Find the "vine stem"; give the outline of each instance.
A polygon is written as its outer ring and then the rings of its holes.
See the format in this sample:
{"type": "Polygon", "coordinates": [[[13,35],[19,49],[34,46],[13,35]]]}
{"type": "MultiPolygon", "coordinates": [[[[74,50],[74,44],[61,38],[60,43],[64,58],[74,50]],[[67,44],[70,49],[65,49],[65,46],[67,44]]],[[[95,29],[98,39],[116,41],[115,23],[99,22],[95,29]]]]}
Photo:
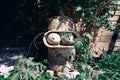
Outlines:
{"type": "MultiPolygon", "coordinates": [[[[36,41],[38,37],[45,33],[46,32],[42,32],[42,33],[37,34],[33,40],[31,42],[29,46],[28,51],[26,55],[27,57],[30,52],[32,45],[34,44],[35,47],[38,51],[39,49],[37,46],[36,41]]],[[[41,43],[42,43],[42,42],[41,41],[41,43]]]]}

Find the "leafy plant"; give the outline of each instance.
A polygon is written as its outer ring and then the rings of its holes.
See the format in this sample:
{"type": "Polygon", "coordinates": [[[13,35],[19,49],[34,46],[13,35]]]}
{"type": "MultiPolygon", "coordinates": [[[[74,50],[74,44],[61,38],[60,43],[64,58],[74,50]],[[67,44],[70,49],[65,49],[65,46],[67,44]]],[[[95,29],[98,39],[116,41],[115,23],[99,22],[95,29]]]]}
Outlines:
{"type": "Polygon", "coordinates": [[[89,57],[84,59],[83,56],[83,54],[81,54],[80,58],[75,63],[75,67],[77,68],[81,75],[77,76],[76,79],[77,80],[85,80],[83,79],[88,80],[119,80],[120,78],[120,61],[119,63],[120,59],[120,51],[114,51],[112,55],[104,54],[103,54],[101,58],[97,59],[89,56],[89,57]]]}
{"type": "MultiPolygon", "coordinates": [[[[25,30],[30,30],[30,32],[36,33],[37,30],[37,32],[41,31],[45,31],[43,30],[49,25],[46,25],[47,19],[53,16],[57,16],[60,15],[65,16],[66,12],[64,11],[69,10],[71,12],[73,12],[71,17],[72,17],[76,18],[73,20],[78,20],[80,18],[82,19],[83,23],[87,24],[86,25],[83,32],[87,31],[91,32],[92,31],[97,31],[99,28],[104,26],[106,29],[113,30],[115,29],[110,21],[108,19],[114,15],[115,14],[110,12],[112,11],[116,11],[117,9],[117,5],[119,4],[115,4],[120,0],[58,0],[60,1],[52,0],[23,0],[21,2],[18,14],[16,18],[17,23],[18,21],[19,26],[23,26],[25,30]]],[[[114,25],[116,28],[117,26],[118,25],[114,25]]],[[[70,16],[69,14],[66,16],[70,16]]]]}
{"type": "MultiPolygon", "coordinates": [[[[63,13],[62,14],[66,13],[63,11],[66,9],[72,10],[73,13],[76,13],[72,16],[76,17],[75,20],[81,18],[84,24],[85,23],[87,25],[83,26],[84,28],[83,33],[85,32],[89,32],[93,31],[96,33],[99,28],[104,26],[105,28],[109,30],[114,31],[117,26],[117,25],[113,25],[108,19],[114,15],[114,12],[112,15],[111,11],[115,11],[117,10],[117,6],[116,4],[118,0],[57,0],[25,0],[20,6],[20,10],[18,15],[16,18],[16,19],[20,24],[18,25],[23,26],[28,30],[29,27],[33,32],[37,32],[35,30],[43,31],[47,26],[46,24],[47,18],[63,13]],[[112,26],[116,26],[114,27],[112,26]]],[[[118,80],[119,78],[120,71],[119,67],[119,62],[118,53],[116,57],[115,56],[115,55],[106,55],[102,57],[103,58],[99,60],[92,58],[90,54],[92,50],[90,48],[89,39],[84,36],[75,39],[74,44],[78,52],[82,53],[79,58],[75,63],[76,66],[79,71],[80,71],[81,75],[76,78],[76,80],[90,79],[90,78],[94,80],[94,79],[103,80],[110,79],[115,80],[113,79],[118,80]],[[100,69],[104,72],[103,74],[99,74],[93,77],[90,75],[93,75],[93,71],[94,69],[96,70],[100,69]],[[93,70],[89,70],[87,67],[87,65],[88,65],[92,66],[93,70]]],[[[20,61],[20,66],[24,67],[26,69],[30,69],[33,71],[34,69],[32,70],[30,65],[26,64],[22,65],[20,61]]],[[[18,72],[23,70],[17,70],[18,71],[14,73],[19,73],[17,74],[15,75],[20,77],[18,78],[22,78],[19,76],[24,74],[18,72]]],[[[42,66],[39,64],[32,65],[35,63],[31,63],[33,64],[31,65],[35,67],[35,72],[37,72],[35,66],[42,66]]],[[[27,59],[22,62],[23,63],[27,61],[27,59]]],[[[41,71],[42,71],[41,67],[40,70],[41,71]]],[[[66,15],[69,16],[71,15],[66,15]]],[[[43,73],[38,73],[41,74],[43,73]]],[[[117,30],[119,30],[118,28],[117,30]]],[[[116,54],[116,52],[114,53],[116,54]]],[[[35,77],[37,77],[36,75],[35,77]]],[[[29,64],[29,61],[28,62],[29,64]]]]}
{"type": "Polygon", "coordinates": [[[88,64],[86,64],[83,62],[77,62],[76,61],[75,66],[78,70],[80,73],[80,75],[76,76],[75,80],[93,80],[93,77],[95,77],[94,72],[92,68],[89,68],[88,64]]]}
{"type": "Polygon", "coordinates": [[[110,12],[112,11],[116,11],[117,9],[116,5],[117,1],[120,1],[118,0],[81,0],[76,2],[78,2],[78,4],[74,3],[76,4],[73,3],[76,9],[76,17],[78,18],[82,18],[83,22],[87,25],[83,27],[87,28],[83,30],[87,31],[91,32],[89,31],[94,31],[96,32],[99,28],[103,26],[107,29],[109,30],[113,30],[116,28],[113,28],[113,24],[109,21],[109,18],[113,16],[115,14],[110,12]]]}
{"type": "Polygon", "coordinates": [[[92,39],[92,37],[87,33],[84,34],[84,35],[80,37],[75,39],[74,41],[74,45],[76,49],[78,54],[79,54],[79,56],[74,63],[75,67],[75,69],[76,67],[79,72],[80,72],[80,76],[79,74],[75,79],[76,80],[92,80],[94,76],[95,77],[94,73],[93,75],[93,69],[91,68],[89,68],[89,66],[87,62],[92,60],[92,55],[91,57],[92,50],[90,44],[90,43],[92,39]]]}
{"type": "Polygon", "coordinates": [[[113,52],[112,55],[105,54],[101,57],[103,58],[97,61],[99,62],[96,63],[99,68],[103,70],[101,71],[105,72],[101,75],[103,76],[107,78],[107,79],[114,80],[119,80],[120,78],[120,51],[115,51],[117,52],[113,52]]]}
{"type": "Polygon", "coordinates": [[[68,38],[72,36],[72,34],[70,33],[62,33],[61,36],[61,38],[68,38]]]}
{"type": "Polygon", "coordinates": [[[0,75],[0,80],[11,80],[8,78],[6,78],[2,75],[0,75]]]}
{"type": "Polygon", "coordinates": [[[64,75],[60,75],[55,77],[54,76],[53,80],[69,80],[68,77],[67,77],[64,75]]]}
{"type": "Polygon", "coordinates": [[[21,55],[19,56],[15,56],[11,59],[13,59],[17,60],[18,64],[17,62],[17,65],[16,65],[14,70],[10,71],[11,75],[9,76],[10,80],[50,80],[51,77],[49,73],[44,71],[46,70],[46,66],[41,63],[34,62],[32,57],[28,58],[26,58],[21,55]]]}
{"type": "Polygon", "coordinates": [[[83,37],[79,38],[76,39],[74,43],[75,46],[77,51],[80,52],[80,56],[79,57],[75,62],[74,64],[76,68],[77,68],[80,73],[81,74],[77,76],[75,80],[119,80],[120,76],[120,53],[119,55],[120,51],[119,50],[112,53],[114,54],[110,55],[103,53],[103,55],[99,58],[94,58],[91,54],[93,53],[90,46],[89,39],[89,35],[88,37],[86,33],[83,37]]]}
{"type": "Polygon", "coordinates": [[[85,33],[84,36],[79,37],[74,40],[74,43],[73,43],[77,51],[83,53],[81,54],[86,54],[90,53],[91,49],[90,43],[92,39],[90,35],[87,33],[85,33]]]}

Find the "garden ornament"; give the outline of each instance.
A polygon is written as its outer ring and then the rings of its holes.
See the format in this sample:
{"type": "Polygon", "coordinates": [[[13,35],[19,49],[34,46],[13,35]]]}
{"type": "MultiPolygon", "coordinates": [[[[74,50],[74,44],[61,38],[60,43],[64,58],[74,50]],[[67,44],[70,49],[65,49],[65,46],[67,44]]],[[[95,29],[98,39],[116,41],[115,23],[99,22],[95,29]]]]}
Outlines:
{"type": "Polygon", "coordinates": [[[49,65],[48,65],[50,69],[55,71],[58,72],[69,72],[74,69],[72,63],[75,59],[76,52],[75,48],[72,44],[74,40],[75,35],[74,32],[75,29],[74,24],[71,19],[70,19],[67,17],[56,16],[52,18],[50,22],[50,24],[48,28],[48,30],[44,35],[43,40],[44,44],[48,47],[48,57],[49,65]]]}
{"type": "Polygon", "coordinates": [[[48,30],[57,31],[75,31],[75,26],[73,21],[71,21],[73,20],[65,16],[64,17],[62,16],[55,16],[53,17],[49,20],[49,25],[48,30]]]}
{"type": "Polygon", "coordinates": [[[61,40],[62,44],[67,46],[68,45],[72,45],[74,40],[74,36],[70,33],[63,33],[61,36],[61,40]]]}
{"type": "Polygon", "coordinates": [[[60,39],[61,41],[60,35],[56,33],[50,33],[47,38],[47,41],[49,44],[56,45],[60,44],[60,39]]]}

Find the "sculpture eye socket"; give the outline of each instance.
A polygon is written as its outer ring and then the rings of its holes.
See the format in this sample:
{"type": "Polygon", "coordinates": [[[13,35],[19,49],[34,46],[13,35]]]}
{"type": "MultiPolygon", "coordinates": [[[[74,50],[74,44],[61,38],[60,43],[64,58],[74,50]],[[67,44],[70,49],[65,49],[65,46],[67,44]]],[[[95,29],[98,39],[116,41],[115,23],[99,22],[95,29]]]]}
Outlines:
{"type": "Polygon", "coordinates": [[[54,40],[56,38],[53,37],[52,39],[54,40]]]}
{"type": "Polygon", "coordinates": [[[69,56],[69,61],[72,57],[73,56],[69,56]]]}
{"type": "Polygon", "coordinates": [[[68,38],[69,40],[71,39],[69,38],[68,38]]]}

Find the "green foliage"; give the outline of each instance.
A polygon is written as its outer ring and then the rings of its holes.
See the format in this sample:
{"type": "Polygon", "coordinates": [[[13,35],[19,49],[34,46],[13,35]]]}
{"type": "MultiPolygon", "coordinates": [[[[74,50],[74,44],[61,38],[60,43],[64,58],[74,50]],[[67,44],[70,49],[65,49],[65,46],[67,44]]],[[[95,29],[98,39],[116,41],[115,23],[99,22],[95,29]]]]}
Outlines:
{"type": "Polygon", "coordinates": [[[78,59],[76,60],[74,64],[76,68],[77,68],[80,73],[81,74],[77,76],[75,80],[91,80],[94,78],[92,77],[96,75],[93,74],[93,69],[88,69],[88,65],[87,62],[93,60],[91,59],[92,57],[91,56],[92,50],[90,46],[90,44],[92,37],[87,33],[84,34],[84,35],[80,37],[75,39],[74,41],[74,45],[78,53],[80,54],[78,59]]]}
{"type": "Polygon", "coordinates": [[[58,76],[53,78],[53,80],[70,80],[64,75],[60,75],[58,76]]]}
{"type": "Polygon", "coordinates": [[[22,27],[23,32],[26,33],[28,31],[33,31],[34,33],[35,28],[33,24],[34,24],[34,17],[36,13],[34,6],[33,8],[34,4],[33,3],[37,2],[35,0],[31,0],[27,1],[28,0],[21,0],[23,1],[19,1],[21,2],[19,6],[19,10],[15,20],[16,22],[19,26],[20,27],[22,27]]]}
{"type": "Polygon", "coordinates": [[[94,74],[92,69],[89,69],[87,63],[86,65],[83,61],[83,63],[78,63],[78,62],[75,64],[77,68],[80,73],[80,75],[76,76],[75,80],[93,80],[93,77],[96,77],[94,76],[98,74],[94,74]]]}
{"type": "Polygon", "coordinates": [[[26,58],[21,55],[19,56],[15,56],[11,59],[17,60],[18,63],[17,64],[14,69],[15,70],[10,71],[10,73],[11,73],[9,77],[10,79],[11,80],[50,80],[51,78],[50,73],[44,71],[47,69],[46,66],[41,63],[34,62],[33,59],[35,58],[29,57],[31,58],[26,58]]]}
{"type": "Polygon", "coordinates": [[[87,25],[86,27],[90,30],[92,28],[96,29],[97,28],[104,26],[106,28],[110,30],[114,30],[116,28],[113,28],[113,24],[107,19],[111,17],[115,14],[110,12],[112,11],[116,11],[117,9],[116,5],[117,1],[120,1],[118,0],[79,0],[77,5],[76,3],[72,4],[74,5],[77,13],[76,16],[76,18],[82,18],[84,23],[88,24],[87,25]]]}
{"type": "MultiPolygon", "coordinates": [[[[37,32],[43,31],[48,25],[46,25],[47,19],[48,18],[53,16],[57,14],[60,10],[64,10],[65,8],[72,9],[75,11],[75,15],[77,19],[82,18],[84,23],[87,25],[85,26],[88,31],[92,30],[92,29],[96,31],[97,30],[101,27],[105,26],[104,27],[109,30],[114,31],[115,29],[118,25],[114,25],[107,19],[113,16],[114,14],[110,13],[110,11],[116,11],[116,4],[118,0],[25,0],[20,4],[20,8],[17,18],[16,16],[16,21],[18,22],[20,26],[24,27],[24,29],[28,30],[29,27],[30,32],[36,33],[37,32]]],[[[119,63],[120,59],[119,57],[120,55],[118,53],[120,52],[115,52],[114,54],[110,55],[105,55],[99,60],[97,60],[91,57],[90,53],[92,53],[92,51],[90,47],[89,39],[84,36],[75,39],[74,43],[75,47],[78,52],[82,53],[79,58],[75,63],[76,68],[79,70],[81,75],[77,76],[78,77],[74,80],[105,80],[109,79],[114,80],[119,80],[120,76],[120,67],[119,63]],[[94,75],[93,72],[94,68],[95,70],[100,69],[102,69],[103,73],[94,75]],[[87,67],[87,65],[88,65],[92,66],[93,70],[89,70],[87,67]]],[[[44,78],[50,79],[50,77],[48,73],[42,71],[45,69],[45,65],[43,69],[43,67],[42,63],[36,63],[31,61],[34,59],[30,58],[29,59],[23,58],[22,57],[19,57],[19,65],[13,70],[11,76],[9,77],[12,77],[17,80],[18,78],[21,79],[34,79],[32,80],[39,78],[42,80],[44,78]]]]}
{"type": "Polygon", "coordinates": [[[112,55],[110,55],[106,54],[102,56],[102,59],[98,60],[97,63],[96,63],[99,68],[103,70],[104,73],[99,76],[104,76],[108,79],[115,80],[119,80],[120,78],[120,51],[115,51],[117,52],[112,53],[112,55]]]}
{"type": "Polygon", "coordinates": [[[81,54],[80,58],[75,63],[75,67],[79,70],[80,74],[81,75],[77,76],[75,80],[85,80],[83,79],[88,80],[119,80],[120,78],[120,53],[119,55],[120,51],[116,51],[111,55],[105,54],[104,53],[102,57],[98,59],[90,57],[90,55],[87,59],[83,59],[83,54],[81,54]],[[90,69],[88,66],[88,65],[92,67],[90,69]],[[98,71],[98,73],[94,73],[97,71],[98,71]]]}
{"type": "Polygon", "coordinates": [[[79,37],[74,40],[74,43],[73,43],[77,51],[83,53],[81,54],[86,54],[87,52],[87,54],[91,51],[90,42],[91,40],[90,36],[86,36],[89,34],[85,33],[84,36],[79,37]]]}
{"type": "Polygon", "coordinates": [[[72,36],[72,34],[70,33],[61,33],[61,38],[68,38],[72,36]]]}
{"type": "Polygon", "coordinates": [[[23,31],[25,33],[27,33],[36,34],[36,33],[44,31],[48,25],[49,24],[46,24],[48,20],[48,18],[49,18],[56,15],[59,11],[60,10],[62,9],[67,5],[69,1],[66,0],[66,3],[65,0],[22,0],[19,7],[19,11],[17,17],[16,15],[16,19],[15,19],[19,26],[23,28],[22,32],[23,31]]]}
{"type": "Polygon", "coordinates": [[[85,39],[87,38],[77,38],[76,40],[75,38],[74,44],[76,48],[77,51],[80,51],[84,53],[87,53],[90,47],[89,48],[89,44],[87,40],[85,39]]]}
{"type": "Polygon", "coordinates": [[[120,51],[119,50],[112,53],[114,54],[110,55],[103,53],[102,57],[98,58],[96,58],[92,57],[93,52],[92,52],[89,41],[90,41],[90,37],[86,34],[84,36],[80,38],[76,38],[74,42],[75,47],[78,52],[80,52],[80,57],[76,60],[74,64],[76,68],[77,68],[80,73],[81,74],[77,76],[75,80],[119,80],[120,78],[120,53],[119,55],[120,51]]]}
{"type": "Polygon", "coordinates": [[[11,80],[8,78],[4,78],[4,76],[2,75],[0,75],[0,80],[11,80]]]}
{"type": "MultiPolygon", "coordinates": [[[[17,21],[19,26],[23,27],[24,30],[27,30],[27,32],[34,33],[41,32],[39,31],[44,31],[45,29],[48,25],[46,24],[47,22],[47,18],[49,18],[53,16],[58,16],[56,15],[60,14],[60,11],[64,11],[64,9],[71,9],[71,11],[75,11],[76,20],[77,19],[82,18],[84,23],[86,24],[85,28],[89,30],[93,29],[98,30],[100,26],[101,27],[103,26],[107,29],[113,31],[117,26],[118,25],[113,25],[108,19],[114,15],[114,13],[109,12],[112,11],[116,11],[117,7],[116,6],[117,1],[120,1],[118,0],[22,0],[20,5],[18,15],[16,17],[16,21],[17,21]],[[112,26],[116,26],[114,27],[112,26]]],[[[69,16],[68,14],[67,16],[69,16]]]]}

